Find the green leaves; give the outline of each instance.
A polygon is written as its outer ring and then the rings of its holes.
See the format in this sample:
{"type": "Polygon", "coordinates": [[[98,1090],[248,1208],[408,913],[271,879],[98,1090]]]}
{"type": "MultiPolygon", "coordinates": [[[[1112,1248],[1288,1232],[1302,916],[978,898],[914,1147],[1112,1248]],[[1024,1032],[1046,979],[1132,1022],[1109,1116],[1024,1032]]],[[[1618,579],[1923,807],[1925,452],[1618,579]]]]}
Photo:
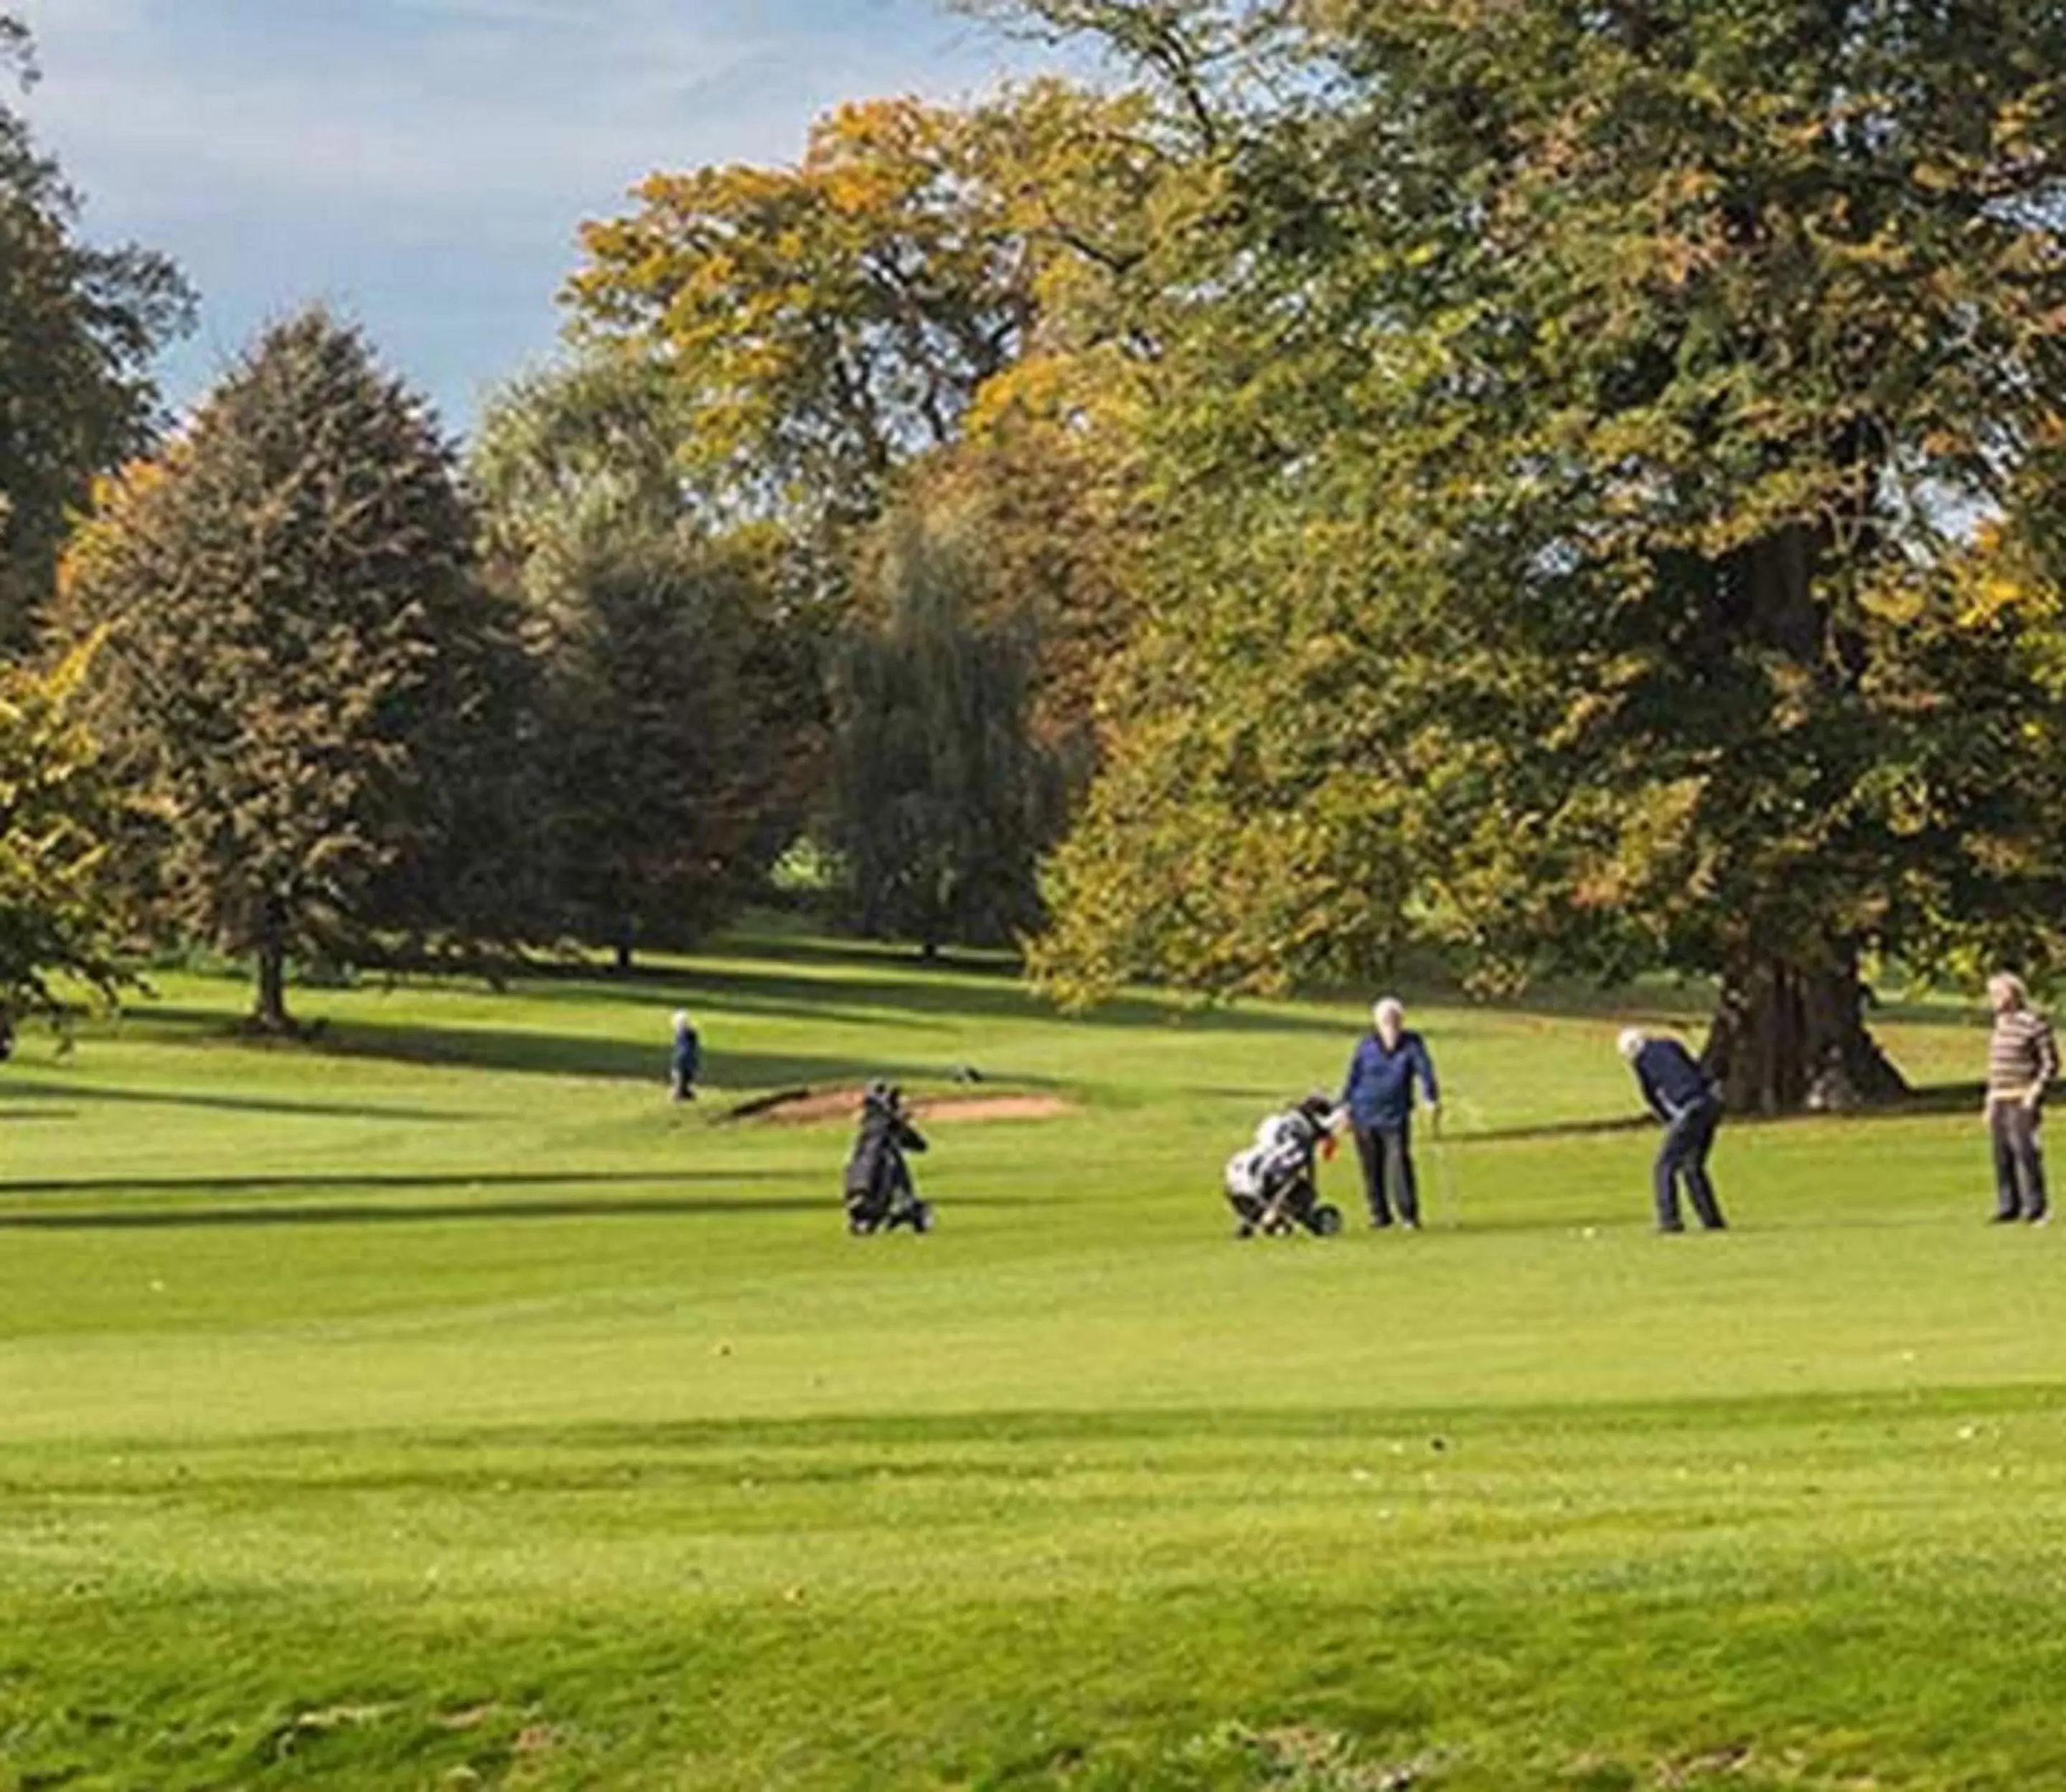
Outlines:
{"type": "Polygon", "coordinates": [[[80,689],[100,643],[88,639],[43,671],[15,665],[0,667],[0,1003],[10,1011],[59,1004],[52,978],[78,979],[106,996],[120,983],[120,922],[107,860],[115,803],[99,750],[81,719],[80,689]]]}
{"type": "MultiPolygon", "coordinates": [[[[159,419],[149,365],[157,350],[191,323],[192,294],[168,261],[136,247],[101,249],[82,242],[78,233],[79,201],[55,163],[38,152],[22,120],[0,99],[0,647],[20,647],[31,634],[37,611],[48,598],[68,513],[86,501],[92,480],[144,448],[159,419]]],[[[0,81],[29,65],[27,31],[13,16],[0,13],[0,81]]]]}
{"type": "MultiPolygon", "coordinates": [[[[1113,687],[1111,767],[1051,884],[1058,923],[1041,967],[1055,987],[1082,996],[1144,973],[1227,989],[1271,988],[1431,937],[1500,982],[1552,964],[1610,974],[1657,962],[1731,976],[1761,960],[1839,966],[1863,946],[1942,963],[1960,939],[2056,958],[2052,916],[2066,910],[2066,823],[2054,798],[2059,717],[2056,553],[1973,626],[1972,523],[1998,517],[2006,544],[2044,535],[2066,371],[2052,318],[2065,302],[2066,6],[1983,9],[1954,27],[1942,7],[1673,4],[1605,9],[1343,0],[1267,39],[1268,105],[1245,107],[1199,156],[1227,203],[1164,252],[1144,315],[1159,345],[1143,428],[1167,526],[1152,551],[1153,618],[1113,687]]],[[[1179,8],[1194,42],[1238,30],[1256,10],[1226,1],[1179,8]]],[[[1173,119],[1192,96],[1152,55],[1137,63],[1173,119]]],[[[1130,41],[1105,7],[1027,9],[1130,41]]]]}
{"type": "Polygon", "coordinates": [[[1005,945],[1039,921],[1034,866],[1061,821],[1061,770],[1031,734],[1036,642],[1024,613],[999,615],[987,606],[982,535],[952,529],[914,511],[893,515],[880,569],[881,622],[847,642],[835,680],[834,841],[850,871],[857,922],[871,936],[915,939],[930,951],[948,943],[1005,945]]]}
{"type": "Polygon", "coordinates": [[[1034,319],[1031,259],[1006,195],[985,178],[977,120],[957,112],[901,99],[845,106],[819,124],[801,166],[792,171],[728,166],[651,177],[633,215],[586,227],[587,263],[569,290],[583,329],[602,341],[634,343],[662,357],[677,386],[685,420],[684,452],[699,480],[727,507],[754,516],[824,513],[843,521],[873,514],[891,470],[912,452],[952,440],[975,391],[1022,351],[1034,319]]]}
{"type": "Polygon", "coordinates": [[[456,488],[449,455],[421,402],[381,374],[359,334],[314,310],[275,329],[208,402],[164,461],[115,486],[75,546],[54,625],[61,641],[107,636],[94,679],[94,712],[126,776],[148,798],[158,833],[136,852],[138,884],[169,918],[225,948],[257,953],[263,971],[259,1019],[269,1027],[286,1024],[277,980],[289,951],[340,949],[363,922],[374,891],[419,837],[418,780],[456,768],[429,750],[468,715],[444,660],[467,632],[485,623],[468,571],[472,521],[456,488]]]}

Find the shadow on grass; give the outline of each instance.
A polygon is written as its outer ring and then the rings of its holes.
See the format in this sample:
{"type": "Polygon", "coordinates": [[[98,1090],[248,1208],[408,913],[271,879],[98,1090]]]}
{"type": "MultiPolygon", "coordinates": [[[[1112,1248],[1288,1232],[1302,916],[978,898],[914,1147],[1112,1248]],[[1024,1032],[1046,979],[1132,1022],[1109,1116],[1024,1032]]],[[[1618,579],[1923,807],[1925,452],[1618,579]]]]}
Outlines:
{"type": "Polygon", "coordinates": [[[146,1232],[225,1229],[312,1228],[465,1222],[744,1217],[808,1213],[837,1217],[840,1206],[837,1197],[765,1198],[712,1197],[395,1205],[361,1203],[302,1206],[195,1207],[39,1214],[0,1214],[0,1232],[146,1232]]]}
{"type": "MultiPolygon", "coordinates": [[[[667,1052],[664,1036],[657,1043],[494,1027],[456,1027],[350,1020],[332,1022],[309,1040],[251,1048],[294,1053],[313,1066],[356,1060],[639,1083],[661,1091],[666,1081],[667,1052]]],[[[853,1057],[729,1051],[719,1042],[707,1049],[703,1088],[746,1093],[778,1088],[860,1083],[877,1076],[913,1083],[950,1076],[954,1066],[949,1058],[931,1065],[853,1057]]],[[[169,1024],[229,1040],[233,1032],[219,1016],[202,1010],[171,1008],[159,1012],[169,1024]]],[[[416,1110],[401,1109],[391,1117],[422,1117],[416,1110]]]]}
{"type": "MultiPolygon", "coordinates": [[[[125,1089],[91,1085],[46,1084],[10,1080],[0,1087],[0,1095],[32,1101],[62,1101],[101,1105],[176,1107],[213,1112],[276,1116],[445,1123],[473,1121],[483,1117],[477,1113],[352,1102],[334,1102],[247,1095],[232,1096],[152,1089],[125,1089]]],[[[8,1113],[7,1119],[56,1117],[47,1110],[31,1115],[8,1113]]],[[[75,1109],[63,1112],[76,1118],[75,1109]]]]}
{"type": "MultiPolygon", "coordinates": [[[[1977,1121],[1987,1088],[1983,1080],[1976,1080],[1930,1085],[1913,1090],[1899,1101],[1878,1112],[1879,1117],[1898,1117],[1904,1115],[1941,1115],[1971,1113],[1977,1121]]],[[[1870,1112],[1858,1116],[1839,1117],[1870,1119],[1875,1116],[1870,1112]]]]}
{"type": "Polygon", "coordinates": [[[1658,1123],[1646,1115],[1635,1114],[1447,1133],[1441,1143],[1459,1145],[1482,1143],[1508,1144],[1621,1135],[1638,1133],[1663,1133],[1658,1123]]]}
{"type": "MultiPolygon", "coordinates": [[[[943,1030],[952,1020],[1055,1023],[1066,1018],[1043,998],[1007,977],[911,965],[904,976],[816,977],[786,974],[772,962],[768,973],[693,967],[619,979],[589,975],[513,985],[527,999],[634,1005],[654,1011],[656,1037],[664,1039],[663,1012],[684,1007],[699,1015],[728,1012],[861,1026],[925,1024],[943,1030]]],[[[1153,1027],[1198,1033],[1316,1032],[1341,1036],[1343,1025],[1327,1017],[1235,1007],[1201,1007],[1133,995],[1102,1004],[1082,1018],[1085,1025],[1135,1028],[1153,1027]]],[[[878,974],[888,967],[877,957],[865,962],[878,974]]]]}
{"type": "MultiPolygon", "coordinates": [[[[1413,1405],[1322,1404],[1263,1407],[1205,1405],[1156,1408],[974,1409],[937,1414],[894,1413],[699,1418],[642,1424],[612,1419],[359,1433],[354,1444],[385,1443],[423,1458],[455,1457],[457,1474],[478,1475],[483,1451],[549,1449],[613,1458],[677,1453],[691,1458],[737,1450],[802,1452],[798,1477],[867,1480],[880,1477],[883,1449],[949,1451],[1108,1445],[1130,1452],[1158,1443],[1180,1447],[1192,1462],[1241,1457],[1250,1444],[1310,1443],[1352,1451],[1407,1445],[1404,1472],[1417,1477],[1437,1458],[1466,1464],[1481,1445],[1510,1449],[1545,1435],[1566,1438],[1576,1428],[1640,1455],[1653,1450],[1660,1435],[1739,1437],[1748,1427],[1797,1433],[1819,1449],[1830,1425],[1930,1425],[1945,1414],[2056,1413],[2066,1402],[2066,1384],[2039,1381],[1868,1391],[1825,1390],[1617,1400],[1575,1406],[1557,1401],[1432,1401],[1413,1405]],[[823,1451],[855,1451],[851,1467],[808,1459],[823,1451]]],[[[332,1480],[338,1445],[334,1434],[285,1435],[217,1446],[211,1454],[321,1453],[330,1486],[391,1475],[385,1465],[332,1480]]],[[[136,1439],[124,1453],[195,1458],[192,1442],[136,1439]]],[[[965,1476],[969,1461],[958,1453],[941,1460],[943,1473],[965,1476]]],[[[780,1470],[767,1460],[755,1472],[772,1480],[780,1470]]],[[[494,1478],[508,1479],[510,1470],[497,1463],[494,1478]]],[[[738,1470],[719,1462],[728,1480],[738,1470]]]]}
{"type": "MultiPolygon", "coordinates": [[[[1890,1121],[1978,1113],[1986,1085],[1975,1082],[1923,1086],[1890,1103],[1857,1109],[1805,1111],[1776,1114],[1731,1111],[1725,1117],[1729,1126],[1785,1126],[1813,1121],[1858,1127],[1890,1121]]],[[[1646,1132],[1662,1133],[1658,1123],[1646,1115],[1637,1113],[1607,1117],[1497,1128],[1448,1134],[1447,1141],[1456,1144],[1527,1142],[1646,1132]]]]}
{"type": "Polygon", "coordinates": [[[21,1182],[0,1180],[0,1196],[87,1195],[128,1192],[176,1194],[341,1190],[486,1190],[539,1188],[658,1187],[679,1182],[732,1183],[797,1180],[797,1173],[756,1169],[726,1170],[693,1169],[602,1174],[532,1172],[367,1174],[334,1174],[150,1178],[116,1176],[21,1182]]]}

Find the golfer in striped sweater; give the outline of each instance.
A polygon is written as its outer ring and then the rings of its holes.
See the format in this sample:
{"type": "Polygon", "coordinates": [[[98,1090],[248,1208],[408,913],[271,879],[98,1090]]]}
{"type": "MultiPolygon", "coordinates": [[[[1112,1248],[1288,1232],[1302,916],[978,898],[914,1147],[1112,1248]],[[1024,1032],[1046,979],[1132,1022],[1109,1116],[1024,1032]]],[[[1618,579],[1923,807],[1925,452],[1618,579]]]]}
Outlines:
{"type": "Polygon", "coordinates": [[[1987,989],[1995,1020],[1990,1047],[1986,1116],[1992,1143],[1997,1194],[1994,1223],[2045,1224],[2049,1219],[2040,1134],[2044,1096],[2060,1068],[2056,1046],[2049,1023],[2031,1006],[2026,987],[2016,975],[2001,974],[1991,978],[1987,989]]]}

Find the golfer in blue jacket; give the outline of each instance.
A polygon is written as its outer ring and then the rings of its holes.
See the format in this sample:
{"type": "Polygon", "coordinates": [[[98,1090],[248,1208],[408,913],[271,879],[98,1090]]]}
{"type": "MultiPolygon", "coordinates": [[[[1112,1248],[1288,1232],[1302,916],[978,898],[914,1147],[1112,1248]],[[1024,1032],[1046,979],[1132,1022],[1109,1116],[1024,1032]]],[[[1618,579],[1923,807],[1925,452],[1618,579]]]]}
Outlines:
{"type": "Polygon", "coordinates": [[[1684,1231],[1677,1186],[1683,1180],[1689,1202],[1704,1230],[1720,1230],[1726,1227],[1706,1166],[1724,1113],[1720,1097],[1692,1054],[1678,1040],[1629,1028],[1620,1035],[1618,1048],[1635,1075],[1646,1103],[1667,1129],[1653,1170],[1656,1223],[1660,1232],[1675,1234],[1684,1231]]]}
{"type": "Polygon", "coordinates": [[[673,1017],[673,1041],[670,1064],[670,1081],[671,1098],[678,1102],[695,1101],[701,1058],[700,1039],[687,1012],[679,1012],[673,1017]]]}
{"type": "Polygon", "coordinates": [[[1371,1226],[1391,1226],[1395,1203],[1400,1223],[1410,1230],[1420,1226],[1417,1182],[1412,1152],[1412,1125],[1416,1080],[1431,1117],[1439,1113],[1439,1091],[1434,1067],[1422,1037],[1405,1027],[1403,1006],[1389,996],[1374,1004],[1372,1032],[1359,1043],[1351,1060],[1341,1101],[1349,1112],[1363,1173],[1371,1226]]]}

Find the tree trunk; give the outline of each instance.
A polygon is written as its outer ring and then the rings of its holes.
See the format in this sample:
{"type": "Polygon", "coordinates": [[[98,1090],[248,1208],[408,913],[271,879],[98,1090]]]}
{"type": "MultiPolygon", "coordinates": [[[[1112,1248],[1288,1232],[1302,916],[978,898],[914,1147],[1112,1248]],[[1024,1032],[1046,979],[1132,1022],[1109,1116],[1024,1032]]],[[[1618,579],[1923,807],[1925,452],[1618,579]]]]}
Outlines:
{"type": "Polygon", "coordinates": [[[269,898],[265,903],[257,951],[257,991],[252,1024],[261,1032],[272,1035],[286,1035],[294,1029],[286,1004],[287,929],[285,903],[279,898],[269,898]]]}
{"type": "MultiPolygon", "coordinates": [[[[1860,979],[1857,948],[1850,942],[1830,939],[1785,955],[1748,951],[1727,973],[1703,1060],[1733,1110],[1768,1113],[1870,1106],[1897,1099],[1908,1086],[1867,1032],[1863,1020],[1869,994],[1860,979]]],[[[1729,582],[1740,594],[1741,631],[1764,652],[1782,655],[1799,674],[1832,694],[1854,685],[1859,674],[1853,646],[1815,588],[1829,550],[1827,527],[1793,523],[1737,550],[1729,582]]]]}
{"type": "Polygon", "coordinates": [[[1859,978],[1856,951],[1843,948],[1813,967],[1773,958],[1760,958],[1731,973],[1725,980],[1702,1060],[1734,1111],[1772,1114],[1803,1110],[1842,1111],[1889,1102],[1907,1093],[1906,1081],[1874,1041],[1863,1023],[1868,992],[1859,978]]]}

